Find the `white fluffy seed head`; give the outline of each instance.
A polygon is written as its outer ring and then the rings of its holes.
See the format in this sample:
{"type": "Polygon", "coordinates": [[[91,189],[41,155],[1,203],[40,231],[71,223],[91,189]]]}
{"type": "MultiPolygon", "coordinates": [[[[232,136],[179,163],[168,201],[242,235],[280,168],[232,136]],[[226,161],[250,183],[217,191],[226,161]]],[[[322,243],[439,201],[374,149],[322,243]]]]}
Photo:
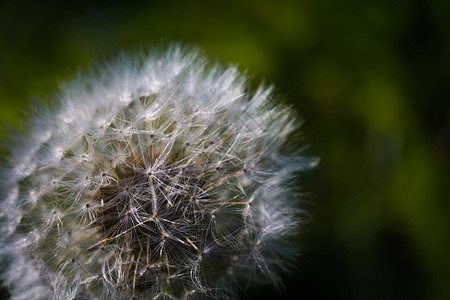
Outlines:
{"type": "Polygon", "coordinates": [[[223,69],[217,66],[210,66],[194,52],[172,47],[165,55],[155,54],[132,59],[126,57],[96,73],[95,79],[82,77],[61,88],[57,109],[42,112],[29,122],[30,135],[15,137],[8,162],[1,170],[1,234],[2,279],[14,299],[144,299],[231,298],[237,289],[265,279],[280,285],[279,271],[288,270],[288,264],[297,250],[286,243],[302,221],[297,207],[299,195],[295,191],[295,176],[314,165],[316,160],[303,157],[289,146],[290,137],[299,123],[290,109],[271,103],[272,90],[261,88],[250,94],[245,78],[234,68],[223,69]]]}

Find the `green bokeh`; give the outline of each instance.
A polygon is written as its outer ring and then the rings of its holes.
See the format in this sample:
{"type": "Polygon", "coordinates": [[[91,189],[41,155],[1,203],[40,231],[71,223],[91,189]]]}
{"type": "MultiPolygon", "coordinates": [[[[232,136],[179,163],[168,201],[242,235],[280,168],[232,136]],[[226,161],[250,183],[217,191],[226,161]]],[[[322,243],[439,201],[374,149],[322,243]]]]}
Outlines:
{"type": "Polygon", "coordinates": [[[68,80],[80,70],[85,72],[89,65],[113,57],[119,53],[155,47],[161,48],[173,41],[200,47],[213,60],[240,65],[255,85],[262,81],[275,84],[278,93],[296,108],[305,120],[303,129],[307,154],[321,157],[321,165],[306,178],[304,190],[308,192],[307,207],[313,218],[300,238],[303,246],[303,254],[294,272],[286,278],[286,290],[280,295],[264,290],[251,290],[247,296],[255,299],[261,295],[290,299],[295,295],[310,299],[450,299],[450,193],[449,184],[450,108],[449,104],[450,82],[449,1],[355,1],[318,0],[314,1],[214,1],[194,1],[126,2],[67,3],[56,1],[0,2],[0,120],[2,136],[7,126],[19,127],[19,120],[25,118],[31,96],[45,101],[61,81],[68,80]]]}

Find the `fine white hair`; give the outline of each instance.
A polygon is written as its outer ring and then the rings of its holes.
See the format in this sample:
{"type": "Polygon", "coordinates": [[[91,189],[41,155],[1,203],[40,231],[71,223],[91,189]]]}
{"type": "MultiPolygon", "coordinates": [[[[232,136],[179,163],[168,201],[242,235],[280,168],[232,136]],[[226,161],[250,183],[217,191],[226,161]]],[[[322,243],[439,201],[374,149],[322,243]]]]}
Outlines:
{"type": "Polygon", "coordinates": [[[61,87],[53,108],[36,110],[26,125],[27,134],[12,134],[8,147],[9,157],[1,167],[0,234],[1,279],[14,299],[139,299],[230,298],[250,283],[270,281],[279,286],[282,282],[280,274],[288,270],[299,249],[290,243],[303,219],[299,203],[298,174],[314,166],[318,160],[302,156],[294,141],[300,122],[291,108],[274,102],[271,88],[260,87],[252,93],[245,77],[234,67],[223,68],[209,63],[196,51],[173,45],[168,51],[128,57],[124,55],[114,63],[101,67],[90,76],[80,76],[61,87]]]}

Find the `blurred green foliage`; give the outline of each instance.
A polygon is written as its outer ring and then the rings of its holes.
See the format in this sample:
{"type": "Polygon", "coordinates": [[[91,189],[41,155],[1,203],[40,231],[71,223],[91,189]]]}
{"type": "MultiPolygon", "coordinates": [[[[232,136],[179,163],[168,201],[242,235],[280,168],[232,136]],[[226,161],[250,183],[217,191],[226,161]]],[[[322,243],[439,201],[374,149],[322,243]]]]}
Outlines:
{"type": "Polygon", "coordinates": [[[44,101],[58,85],[58,80],[69,80],[78,70],[85,71],[91,63],[113,57],[118,53],[154,47],[161,48],[173,41],[199,46],[213,60],[236,64],[249,75],[254,84],[263,81],[274,83],[279,93],[300,112],[306,121],[303,127],[307,154],[320,157],[321,165],[302,183],[308,194],[307,208],[314,218],[300,238],[303,246],[303,254],[294,272],[286,279],[287,285],[282,295],[264,290],[250,290],[246,296],[257,299],[260,295],[291,299],[294,295],[310,299],[450,299],[450,170],[450,108],[448,96],[450,91],[450,2],[437,0],[361,1],[352,0],[280,1],[164,1],[144,3],[130,0],[126,2],[4,1],[0,3],[0,121],[3,136],[5,126],[19,127],[19,120],[25,118],[31,95],[44,101]]]}

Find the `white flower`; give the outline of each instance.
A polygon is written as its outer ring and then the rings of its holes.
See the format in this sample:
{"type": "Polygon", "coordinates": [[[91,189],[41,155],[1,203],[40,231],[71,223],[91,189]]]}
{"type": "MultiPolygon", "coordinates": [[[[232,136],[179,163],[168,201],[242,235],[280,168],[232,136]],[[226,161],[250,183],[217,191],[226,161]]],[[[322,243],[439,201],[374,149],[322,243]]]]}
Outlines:
{"type": "Polygon", "coordinates": [[[211,67],[196,53],[173,47],[164,55],[151,55],[134,59],[125,58],[99,72],[96,79],[82,77],[61,88],[57,109],[42,111],[29,121],[30,135],[13,137],[8,164],[1,169],[2,185],[0,242],[3,271],[2,279],[9,288],[13,299],[142,299],[165,298],[227,298],[249,283],[268,279],[276,284],[280,283],[279,270],[286,270],[297,250],[287,244],[302,220],[297,209],[299,195],[295,191],[295,176],[314,165],[316,160],[303,157],[289,145],[289,139],[299,123],[289,108],[273,105],[271,90],[262,88],[250,94],[244,77],[234,68],[211,67]]]}

